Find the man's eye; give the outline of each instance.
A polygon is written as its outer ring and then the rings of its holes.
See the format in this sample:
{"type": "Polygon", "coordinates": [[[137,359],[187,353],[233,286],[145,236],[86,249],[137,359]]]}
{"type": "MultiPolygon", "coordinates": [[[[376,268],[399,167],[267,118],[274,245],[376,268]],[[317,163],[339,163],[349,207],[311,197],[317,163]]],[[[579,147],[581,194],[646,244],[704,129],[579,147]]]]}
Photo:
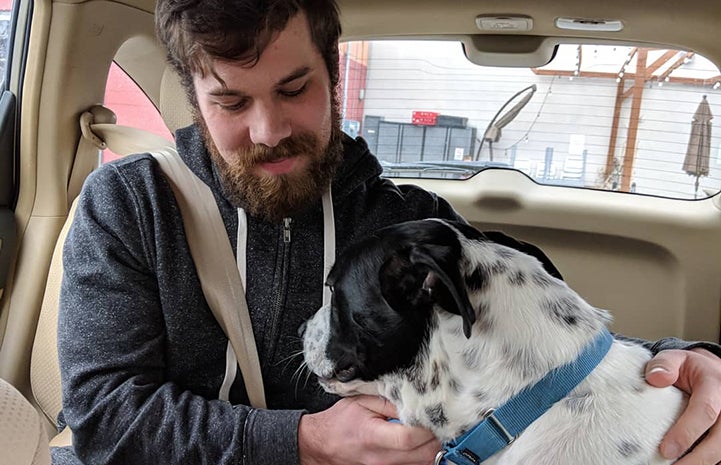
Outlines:
{"type": "Polygon", "coordinates": [[[231,112],[238,111],[244,108],[246,104],[246,100],[241,100],[241,101],[225,103],[219,102],[217,104],[222,110],[231,112]]]}
{"type": "Polygon", "coordinates": [[[298,88],[289,90],[280,90],[279,93],[284,96],[287,97],[295,97],[300,95],[305,91],[307,87],[307,83],[304,83],[303,85],[298,88]]]}

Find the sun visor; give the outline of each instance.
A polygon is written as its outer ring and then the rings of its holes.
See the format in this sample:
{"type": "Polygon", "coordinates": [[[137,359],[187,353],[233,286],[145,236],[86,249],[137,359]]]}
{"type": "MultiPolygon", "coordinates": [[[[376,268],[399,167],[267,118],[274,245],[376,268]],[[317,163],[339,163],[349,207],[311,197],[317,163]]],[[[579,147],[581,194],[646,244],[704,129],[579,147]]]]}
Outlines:
{"type": "Polygon", "coordinates": [[[508,35],[476,34],[465,38],[463,42],[464,52],[467,58],[473,63],[484,66],[517,67],[525,67],[534,68],[543,66],[552,60],[556,53],[557,43],[548,37],[525,35],[508,35]]]}

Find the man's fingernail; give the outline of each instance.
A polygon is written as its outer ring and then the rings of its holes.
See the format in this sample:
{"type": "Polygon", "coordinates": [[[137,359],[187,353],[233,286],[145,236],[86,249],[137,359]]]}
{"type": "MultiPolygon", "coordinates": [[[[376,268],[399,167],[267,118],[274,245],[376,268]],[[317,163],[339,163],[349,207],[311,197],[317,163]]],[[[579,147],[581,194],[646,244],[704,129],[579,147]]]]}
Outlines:
{"type": "Polygon", "coordinates": [[[658,366],[649,370],[647,374],[650,375],[656,373],[668,373],[668,371],[665,367],[659,366],[658,366]]]}
{"type": "Polygon", "coordinates": [[[664,448],[663,446],[662,453],[666,459],[675,459],[679,457],[682,453],[680,445],[674,442],[666,444],[664,448]]]}

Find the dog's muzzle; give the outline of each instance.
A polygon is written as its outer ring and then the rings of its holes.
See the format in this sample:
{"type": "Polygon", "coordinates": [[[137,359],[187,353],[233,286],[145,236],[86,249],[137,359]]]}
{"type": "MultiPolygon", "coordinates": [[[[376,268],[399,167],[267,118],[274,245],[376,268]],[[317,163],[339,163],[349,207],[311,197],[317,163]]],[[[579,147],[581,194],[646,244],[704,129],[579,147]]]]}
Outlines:
{"type": "Polygon", "coordinates": [[[309,369],[321,378],[332,378],[334,373],[334,368],[333,364],[327,357],[326,350],[328,343],[330,331],[330,304],[320,308],[315,314],[305,325],[303,336],[303,345],[305,360],[309,369]]]}

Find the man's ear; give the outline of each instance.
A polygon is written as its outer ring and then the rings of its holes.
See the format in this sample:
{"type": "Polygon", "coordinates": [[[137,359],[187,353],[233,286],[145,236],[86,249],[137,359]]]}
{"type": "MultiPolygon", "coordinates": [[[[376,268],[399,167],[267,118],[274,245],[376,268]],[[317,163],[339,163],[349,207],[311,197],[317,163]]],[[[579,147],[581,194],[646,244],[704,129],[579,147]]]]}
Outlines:
{"type": "Polygon", "coordinates": [[[413,247],[409,254],[409,261],[417,268],[423,268],[427,269],[421,288],[421,292],[430,295],[444,310],[462,316],[464,334],[468,339],[471,334],[471,329],[476,319],[475,311],[470,303],[465,285],[456,262],[444,260],[444,255],[441,250],[447,248],[443,246],[432,246],[428,247],[413,247]],[[440,250],[432,250],[435,248],[440,250]]]}

